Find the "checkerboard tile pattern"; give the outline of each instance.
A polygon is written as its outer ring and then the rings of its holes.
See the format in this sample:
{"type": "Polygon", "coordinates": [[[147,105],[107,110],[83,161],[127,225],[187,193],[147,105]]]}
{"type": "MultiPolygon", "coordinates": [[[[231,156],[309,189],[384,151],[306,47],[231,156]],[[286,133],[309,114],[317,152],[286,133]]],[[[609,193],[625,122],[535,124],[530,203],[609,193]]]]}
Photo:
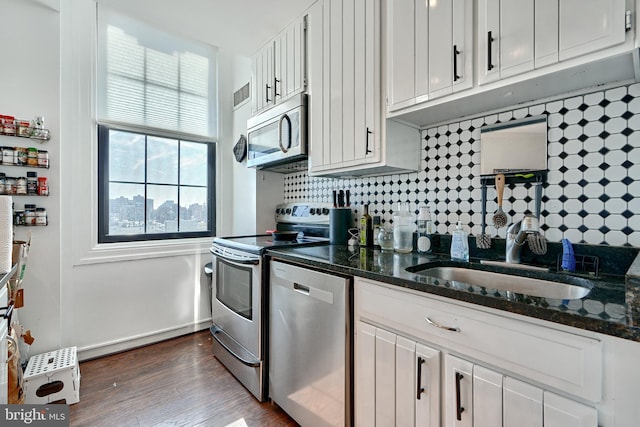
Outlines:
{"type": "MultiPolygon", "coordinates": [[[[559,241],[566,238],[575,243],[640,246],[640,189],[640,83],[532,105],[430,128],[422,130],[422,160],[419,172],[363,178],[315,178],[301,172],[285,175],[284,202],[305,201],[331,202],[332,189],[351,189],[353,208],[360,209],[363,204],[369,203],[371,215],[380,215],[384,223],[391,221],[398,202],[408,202],[416,214],[419,206],[425,204],[430,207],[438,233],[451,233],[459,219],[474,235],[481,231],[480,134],[481,126],[542,114],[548,115],[548,181],[544,184],[540,223],[548,241],[559,241]]],[[[505,188],[503,207],[510,222],[519,220],[523,215],[534,211],[534,187],[529,184],[512,184],[505,188]]],[[[487,234],[505,238],[506,228],[495,230],[490,220],[498,205],[494,188],[488,190],[487,217],[487,234]]]]}

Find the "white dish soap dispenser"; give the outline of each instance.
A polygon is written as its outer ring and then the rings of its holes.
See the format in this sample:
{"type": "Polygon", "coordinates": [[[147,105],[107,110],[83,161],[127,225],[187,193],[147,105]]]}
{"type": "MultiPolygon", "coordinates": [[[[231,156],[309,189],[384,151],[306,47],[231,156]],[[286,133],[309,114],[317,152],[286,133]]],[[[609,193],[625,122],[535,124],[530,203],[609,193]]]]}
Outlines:
{"type": "Polygon", "coordinates": [[[451,250],[450,251],[451,259],[455,260],[464,261],[469,261],[469,251],[468,236],[465,230],[463,229],[460,221],[458,221],[456,228],[453,233],[452,236],[451,250]]]}

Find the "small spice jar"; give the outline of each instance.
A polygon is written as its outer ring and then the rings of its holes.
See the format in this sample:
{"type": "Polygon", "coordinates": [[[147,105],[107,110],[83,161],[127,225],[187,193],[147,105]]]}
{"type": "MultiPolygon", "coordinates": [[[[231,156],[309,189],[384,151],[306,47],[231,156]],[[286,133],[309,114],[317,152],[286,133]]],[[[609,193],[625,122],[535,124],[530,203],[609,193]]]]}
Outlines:
{"type": "Polygon", "coordinates": [[[13,218],[14,222],[14,225],[18,226],[20,225],[24,225],[25,223],[24,211],[15,211],[14,214],[13,218]]]}
{"type": "Polygon", "coordinates": [[[27,149],[23,147],[14,147],[14,164],[23,166],[27,164],[27,149]]]}
{"type": "Polygon", "coordinates": [[[25,137],[29,137],[31,133],[31,129],[30,122],[26,120],[21,120],[19,119],[15,121],[16,129],[16,136],[25,137]]]}
{"type": "Polygon", "coordinates": [[[15,123],[15,119],[13,116],[9,116],[5,115],[0,118],[1,121],[2,119],[3,127],[3,134],[8,135],[15,135],[16,131],[15,123]]]}
{"type": "Polygon", "coordinates": [[[27,193],[27,178],[25,177],[18,177],[16,181],[17,181],[16,188],[16,195],[26,195],[27,193]]]}
{"type": "Polygon", "coordinates": [[[27,194],[30,195],[37,195],[38,193],[38,186],[37,173],[32,171],[28,172],[27,173],[27,194]]]}
{"type": "Polygon", "coordinates": [[[10,195],[15,195],[17,190],[17,179],[14,177],[6,177],[5,190],[5,194],[10,195]]]}
{"type": "Polygon", "coordinates": [[[46,177],[38,177],[38,189],[37,191],[39,196],[48,196],[49,194],[48,181],[46,177]]]}
{"type": "Polygon", "coordinates": [[[29,226],[37,224],[36,223],[36,205],[34,204],[25,204],[24,216],[25,220],[25,225],[29,226]]]}
{"type": "Polygon", "coordinates": [[[37,167],[38,165],[38,151],[37,149],[33,147],[29,147],[27,150],[27,165],[37,167]]]}
{"type": "Polygon", "coordinates": [[[38,150],[38,167],[44,168],[48,168],[49,166],[49,155],[48,151],[44,150],[38,150]]]}
{"type": "Polygon", "coordinates": [[[47,225],[47,213],[45,208],[39,207],[40,208],[36,208],[35,217],[35,225],[44,226],[42,225],[47,225]]]}
{"type": "Polygon", "coordinates": [[[13,165],[14,163],[14,152],[13,147],[7,146],[3,146],[2,149],[2,164],[9,165],[13,165]]]}

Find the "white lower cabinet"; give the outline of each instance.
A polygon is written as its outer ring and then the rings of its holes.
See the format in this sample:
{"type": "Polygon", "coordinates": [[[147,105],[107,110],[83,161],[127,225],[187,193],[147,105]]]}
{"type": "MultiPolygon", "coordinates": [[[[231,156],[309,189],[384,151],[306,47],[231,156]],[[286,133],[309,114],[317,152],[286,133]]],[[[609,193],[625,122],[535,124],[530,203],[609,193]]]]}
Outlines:
{"type": "Polygon", "coordinates": [[[355,278],[355,425],[360,426],[528,427],[595,427],[599,424],[596,406],[600,399],[596,388],[601,388],[601,372],[593,366],[602,364],[601,342],[564,331],[550,330],[536,323],[527,324],[522,321],[448,302],[441,298],[418,295],[364,279],[355,278]],[[528,358],[523,352],[532,350],[523,345],[528,335],[539,346],[536,358],[544,361],[543,355],[551,351],[556,354],[546,355],[548,361],[535,366],[537,375],[513,362],[528,358]],[[586,378],[590,373],[596,376],[585,389],[576,388],[562,378],[586,378]],[[494,325],[503,325],[505,331],[519,331],[522,336],[506,334],[512,341],[500,348],[503,342],[490,335],[502,333],[494,325]],[[554,388],[558,384],[567,384],[570,391],[577,390],[575,401],[563,388],[554,388]],[[553,343],[569,343],[573,350],[567,352],[553,343]],[[575,362],[573,368],[563,361],[567,357],[573,357],[575,362]],[[469,331],[484,339],[475,341],[468,335],[469,331]],[[597,396],[593,401],[585,400],[584,396],[597,396]]]}
{"type": "Polygon", "coordinates": [[[358,322],[356,333],[356,368],[355,372],[356,394],[356,426],[410,426],[417,425],[431,427],[440,427],[440,351],[431,348],[408,338],[363,322],[358,322]]]}

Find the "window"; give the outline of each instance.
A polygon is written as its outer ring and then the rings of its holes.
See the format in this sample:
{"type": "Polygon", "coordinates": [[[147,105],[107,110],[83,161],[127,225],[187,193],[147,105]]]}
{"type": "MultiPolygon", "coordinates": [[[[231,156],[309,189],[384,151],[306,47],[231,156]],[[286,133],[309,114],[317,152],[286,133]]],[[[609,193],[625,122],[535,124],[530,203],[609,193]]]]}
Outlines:
{"type": "Polygon", "coordinates": [[[99,243],[110,242],[212,236],[215,213],[210,200],[214,200],[213,190],[215,155],[214,144],[145,134],[99,125],[98,148],[100,161],[98,170],[99,192],[99,243]]]}
{"type": "Polygon", "coordinates": [[[98,243],[213,236],[215,232],[215,157],[217,129],[216,49],[210,46],[181,39],[164,33],[145,24],[117,14],[98,5],[98,82],[97,91],[98,109],[98,243]]]}

